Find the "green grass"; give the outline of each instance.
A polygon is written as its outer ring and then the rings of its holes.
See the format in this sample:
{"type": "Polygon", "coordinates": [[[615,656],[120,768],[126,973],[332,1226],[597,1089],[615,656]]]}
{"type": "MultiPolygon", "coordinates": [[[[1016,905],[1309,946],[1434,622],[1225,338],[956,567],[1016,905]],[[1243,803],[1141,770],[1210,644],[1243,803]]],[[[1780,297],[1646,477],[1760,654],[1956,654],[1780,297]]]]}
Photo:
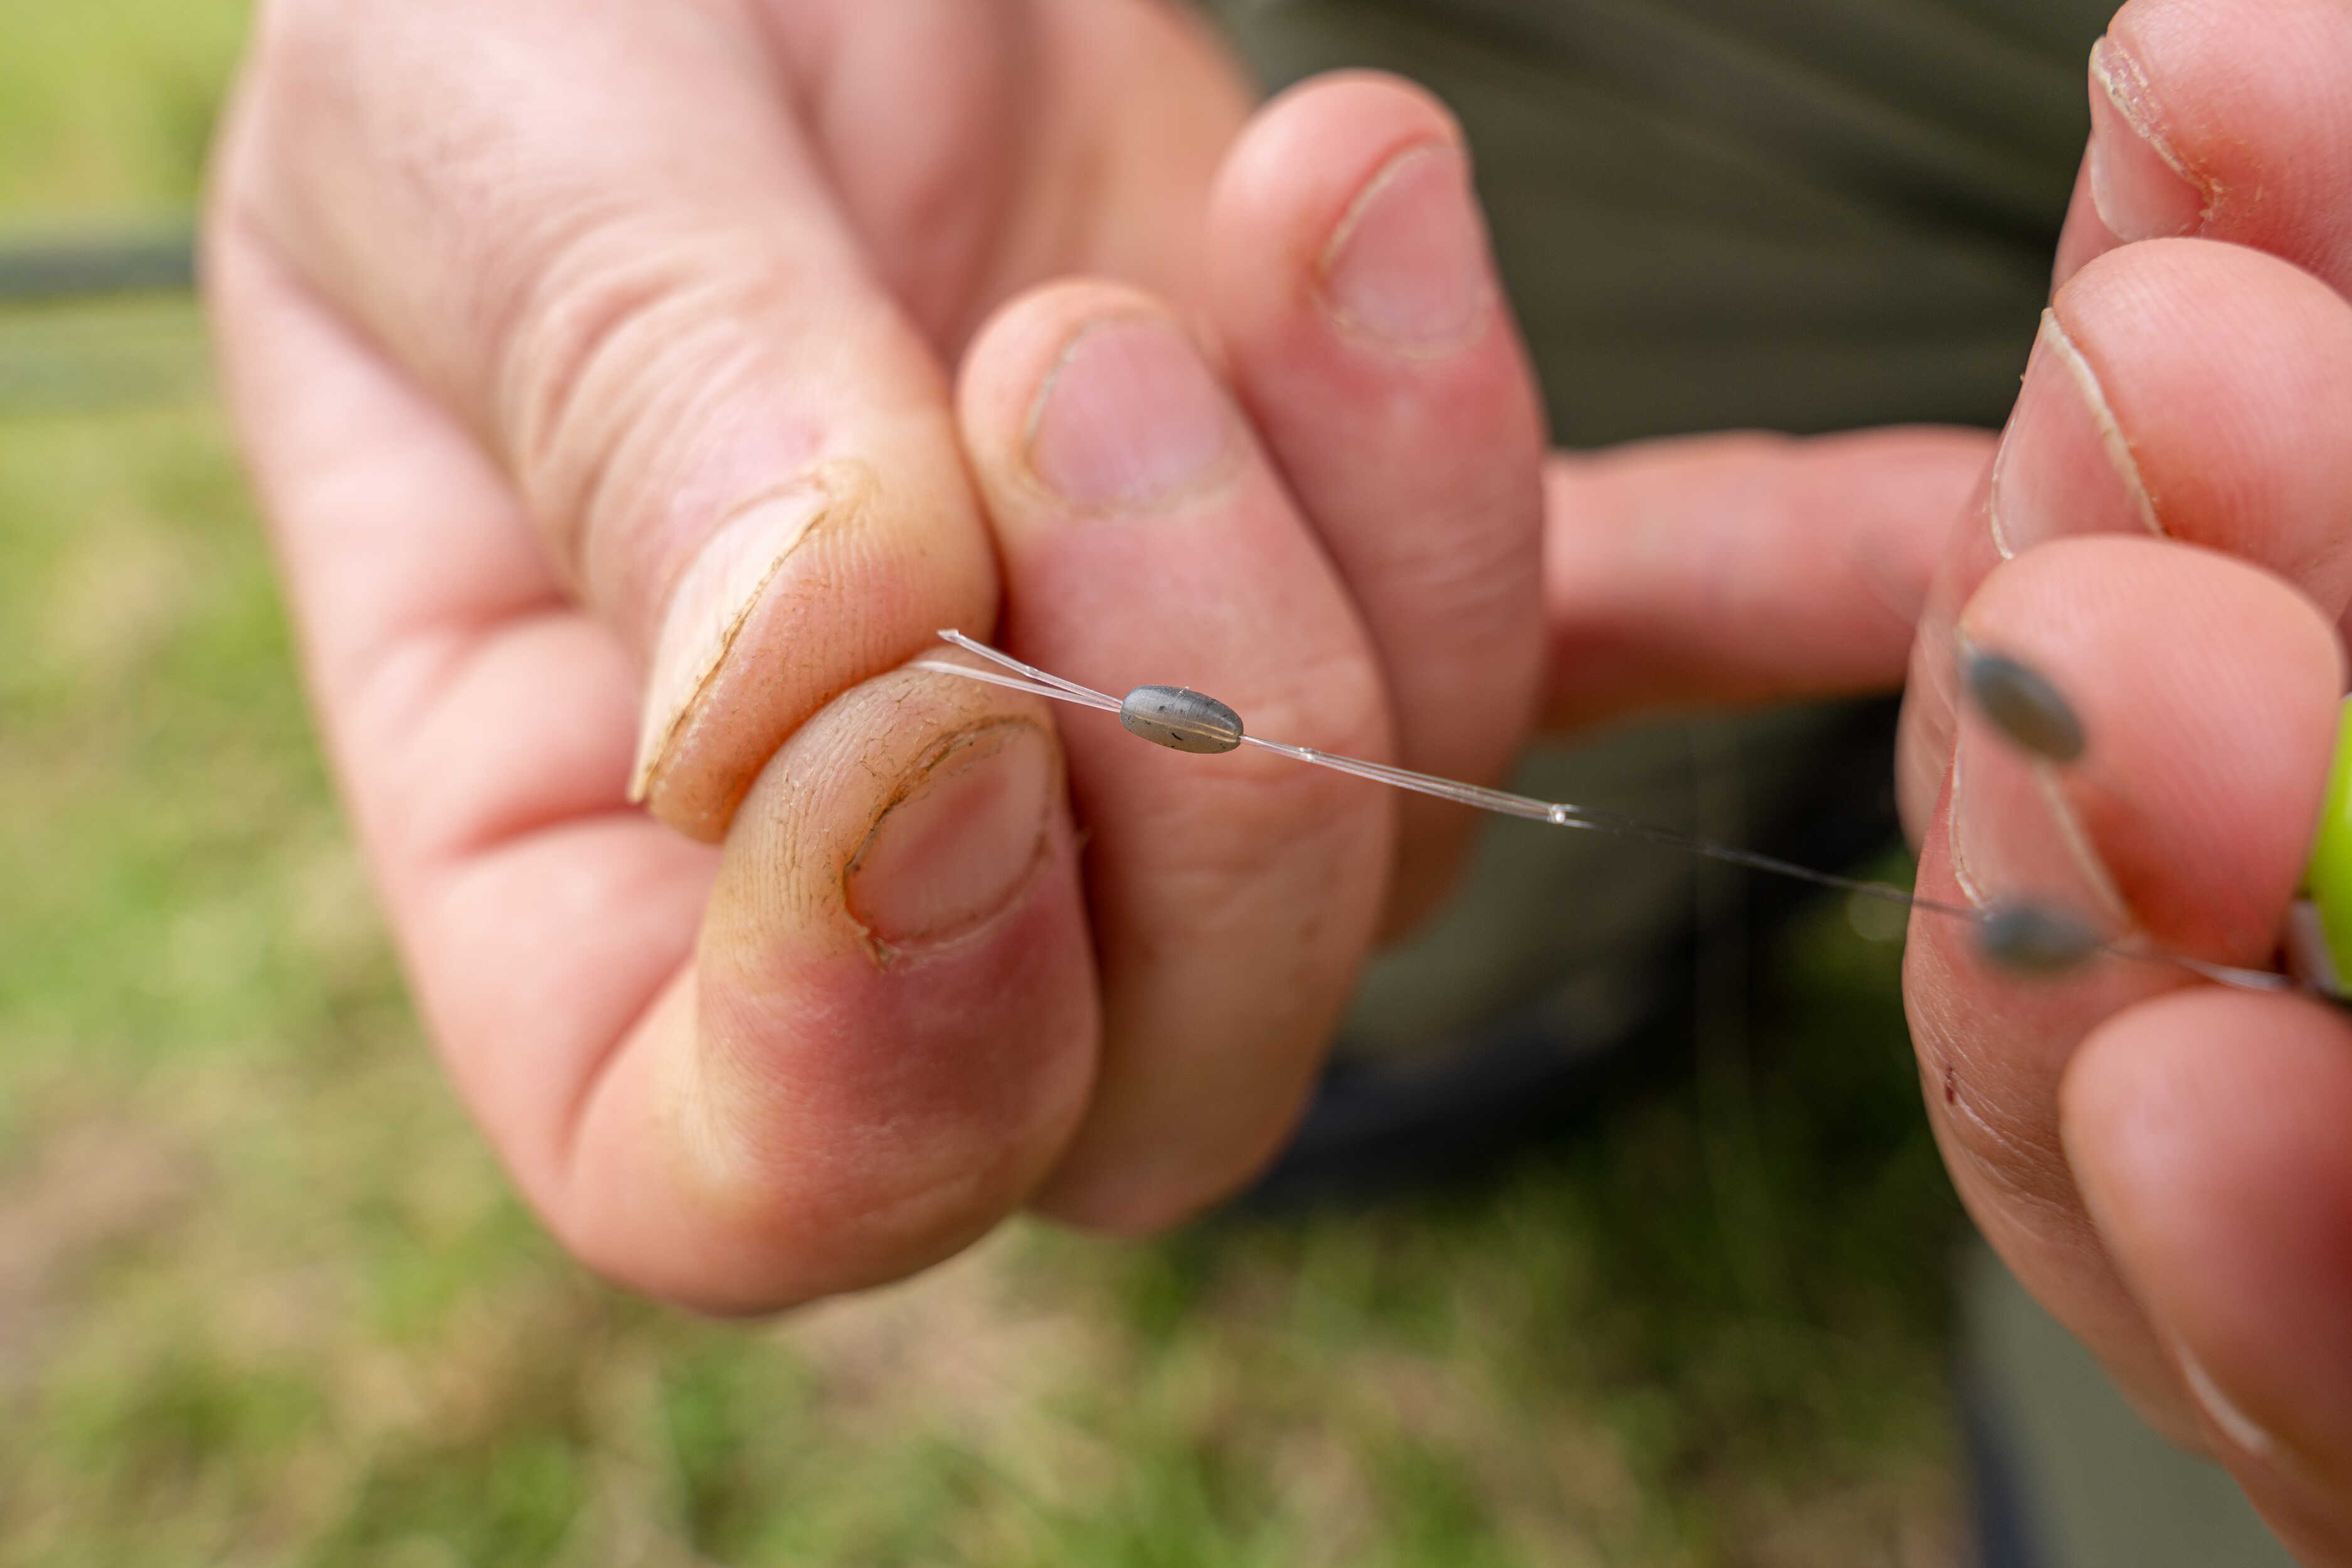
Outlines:
{"type": "Polygon", "coordinates": [[[91,0],[77,5],[45,0],[0,0],[0,211],[14,222],[37,224],[120,216],[126,206],[142,216],[188,203],[195,190],[224,84],[243,32],[247,6],[238,0],[91,0]]]}
{"type": "MultiPolygon", "coordinates": [[[[610,1292],[581,1276],[522,1215],[430,1066],[309,739],[268,566],[180,306],[0,316],[0,384],[12,353],[69,364],[87,342],[145,343],[155,374],[107,381],[109,405],[0,414],[0,1563],[971,1563],[995,1565],[1914,1564],[1951,1561],[1943,1299],[1956,1212],[1918,1114],[1895,989],[1895,950],[1858,941],[1834,915],[1759,960],[1787,999],[1749,1050],[1716,1040],[1695,1076],[1627,1100],[1580,1141],[1487,1190],[1294,1222],[1230,1219],[1151,1247],[1104,1247],[1024,1224],[911,1285],[753,1328],[712,1326],[610,1292]]],[[[116,0],[81,7],[0,1],[0,220],[25,228],[186,204],[238,19],[222,0],[116,0]]]]}

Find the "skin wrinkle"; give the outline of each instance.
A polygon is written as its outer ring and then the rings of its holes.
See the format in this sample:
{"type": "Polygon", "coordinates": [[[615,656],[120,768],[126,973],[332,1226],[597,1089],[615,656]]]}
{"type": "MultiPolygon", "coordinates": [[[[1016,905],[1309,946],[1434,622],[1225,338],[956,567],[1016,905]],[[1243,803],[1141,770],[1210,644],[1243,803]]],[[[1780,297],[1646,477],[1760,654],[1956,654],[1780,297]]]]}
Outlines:
{"type": "MultiPolygon", "coordinates": [[[[1256,874],[1263,867],[1263,849],[1235,843],[1223,855],[1195,855],[1183,864],[1167,867],[1158,873],[1163,889],[1176,896],[1168,901],[1183,911],[1183,925],[1173,930],[1215,927],[1237,922],[1250,907],[1266,901],[1271,896],[1256,874]]],[[[1344,805],[1336,807],[1290,842],[1295,846],[1328,836],[1342,836],[1349,824],[1344,805]]],[[[1322,880],[1331,881],[1338,857],[1328,853],[1317,857],[1315,864],[1324,868],[1322,880]]],[[[1308,910],[1320,907],[1312,898],[1302,900],[1308,910]]]]}
{"type": "MultiPolygon", "coordinates": [[[[1973,1130],[1973,1135],[1956,1139],[1975,1167],[2013,1196],[2039,1205],[2072,1222],[2074,1206],[2012,1172],[2047,1167],[2049,1152],[2036,1141],[2011,1131],[1980,1110],[1967,1089],[1958,1058],[1939,1046],[1934,1053],[1929,1077],[1940,1085],[1943,1103],[1950,1109],[1950,1120],[1973,1130]]],[[[2063,1184],[2071,1194],[2071,1182],[2063,1184]]]]}
{"type": "Polygon", "coordinates": [[[663,334],[657,317],[648,314],[641,330],[656,345],[631,359],[623,346],[608,352],[631,384],[660,390],[651,398],[623,394],[591,399],[622,414],[571,446],[587,446],[595,455],[571,472],[522,470],[524,479],[534,482],[534,517],[545,494],[572,519],[571,567],[584,596],[645,645],[672,590],[719,518],[733,514],[740,488],[764,488],[777,470],[790,477],[817,459],[828,435],[814,418],[761,411],[759,436],[746,440],[744,412],[775,372],[765,350],[747,333],[732,342],[681,300],[677,302],[682,330],[663,334]]]}
{"type": "Polygon", "coordinates": [[[541,834],[602,823],[635,823],[643,817],[635,806],[583,806],[567,802],[526,810],[520,802],[501,802],[502,811],[470,811],[470,821],[441,834],[420,837],[406,822],[408,852],[425,875],[530,842],[541,834]]]}
{"type": "MultiPolygon", "coordinates": [[[[573,208],[571,221],[542,239],[546,253],[516,300],[496,310],[484,328],[504,346],[494,361],[495,407],[488,433],[502,441],[509,470],[520,479],[552,473],[598,365],[619,353],[621,344],[640,336],[657,336],[662,308],[677,301],[686,247],[620,243],[611,247],[628,265],[618,269],[594,257],[625,224],[626,207],[607,211],[583,201],[573,208]]],[[[593,501],[534,510],[560,561],[575,563],[593,501]]],[[[603,485],[593,478],[576,488],[592,499],[603,485]]]]}
{"type": "MultiPolygon", "coordinates": [[[[630,455],[680,447],[704,424],[697,406],[727,397],[721,386],[761,380],[753,349],[714,325],[776,314],[772,305],[792,300],[796,274],[820,265],[819,258],[802,254],[783,267],[740,233],[730,211],[708,191],[684,193],[691,207],[641,211],[643,171],[625,170],[614,189],[573,182],[541,196],[528,220],[506,213],[519,199],[507,174],[495,169],[469,182],[477,203],[509,218],[510,245],[485,260],[470,315],[486,347],[489,381],[471,416],[492,449],[502,449],[536,520],[573,585],[618,590],[588,595],[627,621],[661,584],[624,571],[618,584],[596,584],[593,531],[605,517],[661,519],[670,491],[638,481],[644,495],[612,497],[613,468],[650,469],[630,455]],[[579,428],[613,400],[611,387],[661,386],[657,398],[629,398],[622,428],[579,428]],[[562,461],[566,453],[592,454],[585,465],[562,461]],[[673,331],[673,318],[681,318],[700,331],[673,331]]],[[[724,25],[741,12],[730,4],[704,6],[724,25]]]]}
{"type": "MultiPolygon", "coordinates": [[[[484,615],[477,625],[470,616],[407,626],[389,634],[335,676],[346,718],[338,730],[388,734],[415,734],[477,669],[521,637],[537,637],[552,622],[569,620],[579,613],[568,600],[548,597],[530,608],[484,615]]],[[[404,790],[394,795],[379,816],[388,840],[404,843],[421,868],[463,860],[515,836],[513,824],[477,824],[459,830],[419,837],[412,813],[394,811],[415,798],[404,790]]],[[[521,823],[521,831],[558,825],[560,817],[521,823]]],[[[340,754],[350,748],[346,738],[335,747],[340,754]]]]}
{"type": "Polygon", "coordinates": [[[1969,1168],[2002,1200],[1998,1214],[2004,1222],[2029,1232],[2043,1246],[2079,1248],[2104,1259],[2106,1250],[2094,1221],[2082,1205],[2071,1166],[2055,1139],[2038,1142],[2007,1131],[1969,1106],[1969,1097],[1963,1092],[1957,1102],[1968,1110],[1958,1121],[1947,1119],[1949,1144],[1965,1155],[1969,1168]],[[1979,1133],[1990,1148],[1979,1146],[1979,1133]],[[1961,1124],[1973,1131],[1963,1136],[1961,1124]]]}
{"type": "MultiPolygon", "coordinates": [[[[375,136],[411,150],[407,182],[418,189],[445,188],[450,207],[494,209],[511,219],[508,233],[519,243],[471,257],[457,312],[480,338],[506,346],[565,270],[564,258],[596,237],[622,226],[630,206],[606,191],[575,190],[561,204],[523,203],[528,211],[514,211],[512,173],[500,155],[504,141],[496,128],[497,110],[466,99],[438,105],[374,129],[375,136]]],[[[499,445],[499,415],[513,412],[514,384],[503,363],[508,353],[494,350],[492,380],[480,387],[446,358],[420,366],[420,374],[496,449],[499,445]]],[[[286,198],[338,255],[333,269],[346,277],[367,273],[353,258],[372,247],[376,236],[352,230],[338,203],[309,186],[307,163],[295,164],[286,198]]],[[[374,64],[346,59],[339,43],[312,40],[306,47],[323,58],[307,74],[341,81],[374,64]]],[[[361,301],[381,328],[384,312],[398,310],[401,300],[361,301]]],[[[335,105],[356,114],[384,107],[354,91],[358,103],[335,105]]],[[[303,32],[333,36],[332,21],[312,21],[303,32]]],[[[331,8],[315,5],[303,8],[328,17],[331,8]]]]}
{"type": "MultiPolygon", "coordinates": [[[[648,309],[637,328],[655,346],[635,352],[615,339],[605,358],[626,368],[625,383],[661,388],[658,397],[635,399],[580,394],[590,402],[624,408],[623,418],[579,441],[597,454],[583,467],[518,469],[541,528],[566,526],[564,565],[586,597],[642,639],[695,556],[676,543],[716,533],[712,519],[733,517],[742,509],[730,493],[745,479],[763,489],[777,468],[805,469],[824,450],[829,437],[818,416],[762,409],[749,439],[743,414],[778,373],[765,350],[749,335],[734,338],[697,299],[676,294],[668,300],[686,330],[663,332],[660,308],[648,309]]],[[[743,317],[766,313],[751,294],[773,292],[763,285],[736,302],[743,317]]],[[[603,361],[583,373],[593,379],[603,361]]]]}

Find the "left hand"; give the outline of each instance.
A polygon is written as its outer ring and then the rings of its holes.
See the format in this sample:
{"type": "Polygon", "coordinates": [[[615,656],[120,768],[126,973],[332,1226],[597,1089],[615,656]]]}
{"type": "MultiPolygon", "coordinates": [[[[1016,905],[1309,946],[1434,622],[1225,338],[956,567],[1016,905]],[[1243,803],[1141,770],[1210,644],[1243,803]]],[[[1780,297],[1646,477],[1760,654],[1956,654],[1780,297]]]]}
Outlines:
{"type": "MultiPolygon", "coordinates": [[[[205,272],[226,378],[279,547],[324,730],[421,1001],[457,1086],[530,1200],[571,1249],[617,1279],[710,1306],[754,1310],[899,1276],[946,1254],[1022,1205],[1119,1228],[1169,1223],[1234,1187],[1279,1144],[1382,914],[1425,902],[1470,823],[1303,769],[1229,767],[1216,789],[1090,724],[1056,738],[1039,704],[896,668],[959,623],[1075,675],[1195,679],[1292,737],[1474,778],[1499,771],[1520,739],[1541,682],[1540,421],[1443,112],[1391,83],[1327,79],[1246,119],[1230,70],[1177,8],[1156,0],[600,7],[282,0],[264,10],[215,175],[205,272]],[[1062,417],[1045,386],[1085,325],[1108,318],[1115,396],[1062,417]],[[1013,735],[1023,750],[991,788],[929,789],[966,742],[1013,735]],[[1146,448],[1185,437],[1212,471],[1183,486],[1146,448]],[[652,821],[626,802],[633,753],[645,759],[652,821]],[[1082,868],[1062,763],[1092,837],[1082,868]],[[931,69],[924,115],[892,88],[931,69]]],[[[1869,517],[1897,489],[1941,525],[1980,442],[1896,435],[1811,447],[1682,446],[1558,468],[1550,586],[1570,715],[1790,685],[1892,683],[1915,600],[1844,595],[1813,513],[1869,517]],[[1791,636],[1808,606],[1853,602],[1864,634],[1791,636]],[[1700,527],[1654,527],[1672,495],[1707,498],[1700,527]],[[1717,547],[1773,521],[1760,553],[1717,547]]]]}

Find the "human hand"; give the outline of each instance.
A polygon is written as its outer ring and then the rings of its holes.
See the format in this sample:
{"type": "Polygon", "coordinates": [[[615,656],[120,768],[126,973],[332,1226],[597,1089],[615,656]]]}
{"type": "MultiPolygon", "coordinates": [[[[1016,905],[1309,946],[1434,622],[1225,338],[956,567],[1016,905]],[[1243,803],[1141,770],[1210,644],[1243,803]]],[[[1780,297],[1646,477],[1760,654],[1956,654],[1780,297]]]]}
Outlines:
{"type": "Polygon", "coordinates": [[[541,1215],[589,1263],[633,1285],[717,1309],[757,1309],[898,1276],[956,1248],[1021,1203],[1115,1229],[1163,1224],[1244,1180],[1284,1133],[1396,882],[1423,899],[1465,826],[1426,818],[1402,835],[1379,791],[1236,757],[1210,775],[1074,726],[1066,752],[1038,703],[897,667],[954,625],[1030,655],[1101,681],[1189,679],[1291,738],[1474,777],[1497,772],[1519,740],[1538,681],[1538,415],[1444,117],[1394,85],[1343,80],[1277,105],[1236,145],[1245,107],[1232,70],[1176,9],[1144,0],[914,0],[899,5],[278,4],[267,8],[222,148],[205,269],[234,405],[276,534],[330,747],[426,1017],[461,1093],[541,1215]],[[971,347],[977,324],[1028,284],[1068,270],[1128,280],[1033,292],[971,347]],[[1203,320],[1232,402],[1169,312],[1203,320]],[[967,359],[959,415],[946,367],[967,359]]]}
{"type": "MultiPolygon", "coordinates": [[[[2339,630],[2352,591],[2352,136],[2341,87],[2352,75],[2352,14],[2327,0],[2131,0],[2094,58],[2095,138],[2060,260],[2060,283],[1999,457],[1948,552],[1916,646],[1901,757],[1902,796],[1922,850],[1921,891],[1942,898],[2043,900],[2205,961],[2268,967],[2310,844],[2345,685],[2339,630]],[[2074,709],[2086,742],[2074,762],[2030,756],[1956,695],[1968,649],[2005,653],[2041,672],[2074,709]]],[[[2108,958],[2061,982],[2027,982],[1987,970],[1959,924],[1926,916],[1914,921],[1906,984],[1928,1109],[1956,1182],[1980,1227],[2027,1286],[2097,1352],[2153,1421],[2225,1462],[2285,1541],[2314,1564],[2352,1559],[2352,1023],[2320,1003],[2217,989],[2162,964],[2108,958]]]]}

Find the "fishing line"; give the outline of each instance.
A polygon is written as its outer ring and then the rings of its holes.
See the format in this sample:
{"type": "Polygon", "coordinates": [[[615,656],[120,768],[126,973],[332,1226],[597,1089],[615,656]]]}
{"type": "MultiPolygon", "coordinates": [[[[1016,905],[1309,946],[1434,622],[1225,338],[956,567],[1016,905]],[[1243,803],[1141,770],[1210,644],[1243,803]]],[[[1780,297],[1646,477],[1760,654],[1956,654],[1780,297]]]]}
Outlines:
{"type": "Polygon", "coordinates": [[[1212,697],[1181,687],[1140,686],[1122,700],[1063,679],[951,629],[940,632],[940,638],[993,668],[979,668],[941,655],[915,659],[909,667],[974,680],[1118,715],[1130,732],[1172,750],[1212,754],[1252,746],[1297,762],[1502,816],[1645,842],[1738,867],[1963,921],[1974,928],[1976,944],[1988,959],[2013,971],[2060,973],[2099,955],[2171,964],[2223,985],[2264,992],[2315,992],[2315,988],[2284,973],[2212,963],[2132,939],[2105,941],[2085,921],[2061,910],[2032,903],[2000,904],[1984,909],[1933,899],[1888,882],[1832,873],[1612,811],[1528,796],[1248,734],[1235,711],[1212,697]]]}

